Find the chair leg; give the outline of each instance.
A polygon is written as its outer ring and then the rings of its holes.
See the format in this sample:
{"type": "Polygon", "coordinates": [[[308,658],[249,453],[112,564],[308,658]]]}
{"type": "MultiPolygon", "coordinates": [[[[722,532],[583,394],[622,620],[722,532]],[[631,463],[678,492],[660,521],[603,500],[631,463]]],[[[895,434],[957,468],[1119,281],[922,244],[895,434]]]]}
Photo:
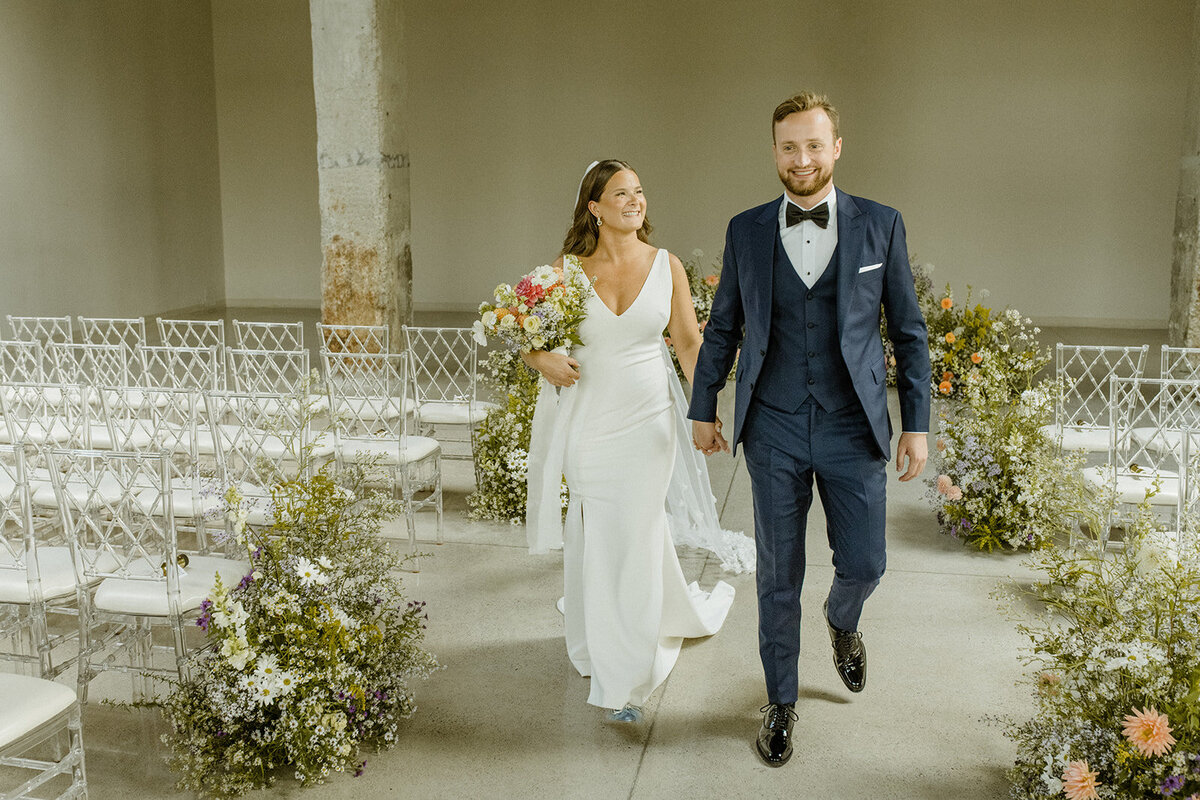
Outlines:
{"type": "Polygon", "coordinates": [[[444,517],[441,466],[439,462],[435,491],[436,491],[436,544],[441,546],[444,542],[443,537],[443,523],[444,517]]]}

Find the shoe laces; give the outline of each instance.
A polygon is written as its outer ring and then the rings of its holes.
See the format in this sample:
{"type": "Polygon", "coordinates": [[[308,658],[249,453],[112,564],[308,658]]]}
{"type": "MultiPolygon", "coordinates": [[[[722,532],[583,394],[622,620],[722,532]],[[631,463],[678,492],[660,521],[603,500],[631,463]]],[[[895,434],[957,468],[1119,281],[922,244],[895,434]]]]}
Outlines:
{"type": "Polygon", "coordinates": [[[846,665],[862,656],[861,632],[851,632],[837,631],[834,644],[835,655],[840,665],[846,665]]]}
{"type": "Polygon", "coordinates": [[[769,703],[760,709],[760,712],[768,714],[763,725],[770,730],[787,729],[787,723],[789,716],[793,721],[798,720],[798,715],[790,704],[773,704],[769,703]]]}

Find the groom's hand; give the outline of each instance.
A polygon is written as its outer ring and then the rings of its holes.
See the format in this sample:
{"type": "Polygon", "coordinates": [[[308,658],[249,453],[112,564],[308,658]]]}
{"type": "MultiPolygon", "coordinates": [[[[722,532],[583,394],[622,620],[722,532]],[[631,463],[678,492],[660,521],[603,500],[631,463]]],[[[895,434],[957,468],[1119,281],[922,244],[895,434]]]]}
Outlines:
{"type": "Polygon", "coordinates": [[[707,456],[719,451],[729,452],[729,445],[721,434],[721,423],[718,417],[714,422],[693,421],[693,443],[696,448],[707,456]]]}
{"type": "Polygon", "coordinates": [[[896,451],[896,469],[899,473],[904,467],[904,461],[907,456],[908,462],[907,469],[898,479],[903,482],[908,481],[920,475],[926,464],[928,453],[927,434],[906,432],[901,434],[896,451]]]}

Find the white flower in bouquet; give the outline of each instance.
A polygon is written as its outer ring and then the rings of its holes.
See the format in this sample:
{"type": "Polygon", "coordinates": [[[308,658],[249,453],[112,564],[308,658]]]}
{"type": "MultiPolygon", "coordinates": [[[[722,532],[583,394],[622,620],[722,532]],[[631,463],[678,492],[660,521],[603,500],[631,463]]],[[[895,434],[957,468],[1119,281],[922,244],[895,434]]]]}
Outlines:
{"type": "Polygon", "coordinates": [[[295,571],[304,586],[324,585],[328,583],[329,579],[319,568],[305,557],[301,556],[296,559],[295,571]]]}
{"type": "Polygon", "coordinates": [[[584,316],[587,281],[585,274],[571,258],[566,258],[561,272],[548,265],[536,267],[521,278],[515,287],[505,284],[498,285],[493,302],[480,304],[477,335],[495,336],[515,350],[550,349],[579,343],[578,328],[584,316]]]}
{"type": "Polygon", "coordinates": [[[240,636],[232,636],[224,639],[220,653],[236,671],[243,671],[247,664],[253,657],[253,653],[244,637],[240,636]]]}

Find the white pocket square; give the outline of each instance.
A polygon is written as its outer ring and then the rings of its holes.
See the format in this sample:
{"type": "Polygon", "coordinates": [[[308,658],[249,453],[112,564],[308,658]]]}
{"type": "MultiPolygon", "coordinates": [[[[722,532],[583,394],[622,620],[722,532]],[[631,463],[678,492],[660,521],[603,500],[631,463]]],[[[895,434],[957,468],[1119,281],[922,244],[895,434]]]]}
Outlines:
{"type": "Polygon", "coordinates": [[[872,271],[881,268],[883,264],[881,262],[875,264],[862,267],[858,270],[859,274],[872,271]]]}

